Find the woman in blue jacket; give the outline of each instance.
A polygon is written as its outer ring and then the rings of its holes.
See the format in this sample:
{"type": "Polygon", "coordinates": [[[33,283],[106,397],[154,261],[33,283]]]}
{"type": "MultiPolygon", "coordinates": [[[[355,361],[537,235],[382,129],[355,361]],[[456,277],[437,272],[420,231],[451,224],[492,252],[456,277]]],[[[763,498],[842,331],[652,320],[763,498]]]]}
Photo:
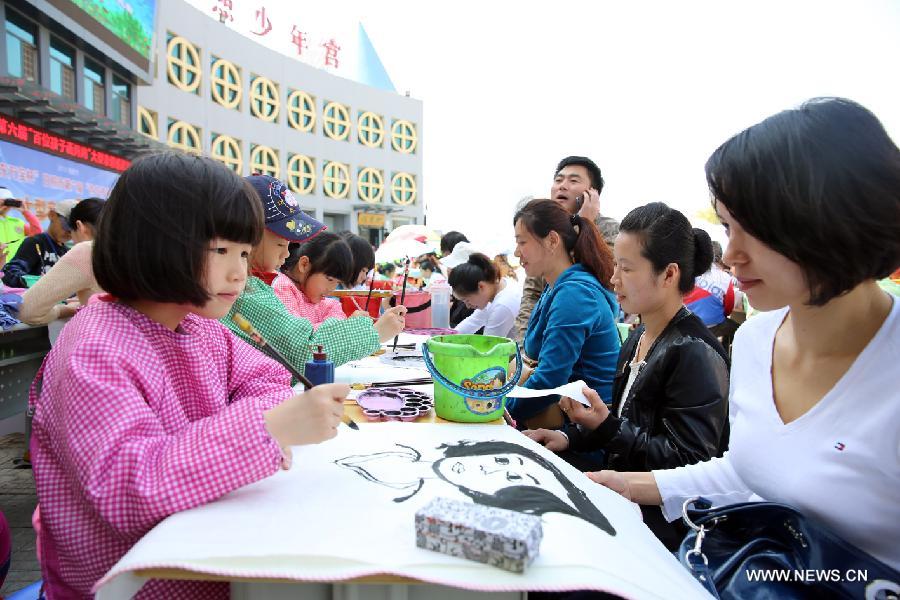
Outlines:
{"type": "MultiPolygon", "coordinates": [[[[606,398],[610,398],[620,344],[615,321],[619,308],[609,284],[614,268],[612,253],[593,222],[568,213],[554,200],[532,200],[515,214],[516,254],[529,277],[543,277],[548,283],[532,313],[524,340],[526,361],[533,369],[522,386],[533,389],[548,389],[581,379],[606,398]]],[[[513,418],[529,428],[560,426],[564,418],[557,405],[558,395],[538,398],[508,399],[507,407],[513,418]]]]}

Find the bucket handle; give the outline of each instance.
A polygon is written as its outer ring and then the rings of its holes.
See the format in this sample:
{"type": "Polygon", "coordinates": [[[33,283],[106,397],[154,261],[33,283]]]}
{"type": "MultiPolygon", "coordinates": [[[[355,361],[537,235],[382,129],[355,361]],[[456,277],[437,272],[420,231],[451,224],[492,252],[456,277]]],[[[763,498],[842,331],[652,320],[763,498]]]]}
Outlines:
{"type": "Polygon", "coordinates": [[[516,347],[516,368],[514,376],[501,388],[489,390],[481,390],[467,389],[452,382],[440,373],[432,361],[428,347],[427,342],[424,342],[421,347],[424,361],[429,372],[436,381],[454,393],[460,396],[465,397],[481,399],[494,399],[502,397],[506,395],[517,385],[522,372],[523,366],[519,344],[515,341],[516,347]]]}

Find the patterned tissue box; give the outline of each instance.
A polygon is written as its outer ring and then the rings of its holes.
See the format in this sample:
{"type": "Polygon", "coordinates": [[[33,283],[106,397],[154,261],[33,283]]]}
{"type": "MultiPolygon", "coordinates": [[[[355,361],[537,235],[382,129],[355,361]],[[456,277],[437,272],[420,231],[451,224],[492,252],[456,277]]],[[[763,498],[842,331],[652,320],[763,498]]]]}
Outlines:
{"type": "Polygon", "coordinates": [[[417,511],[415,515],[416,543],[418,547],[495,566],[510,571],[520,573],[537,558],[543,534],[540,517],[519,512],[445,498],[434,498],[430,503],[417,511]]]}

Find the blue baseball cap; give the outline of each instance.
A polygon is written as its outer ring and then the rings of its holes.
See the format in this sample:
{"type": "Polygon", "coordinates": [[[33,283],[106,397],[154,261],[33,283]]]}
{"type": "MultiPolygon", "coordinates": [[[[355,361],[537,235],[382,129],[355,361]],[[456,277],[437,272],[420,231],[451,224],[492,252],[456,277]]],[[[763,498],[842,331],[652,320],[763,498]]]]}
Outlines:
{"type": "Polygon", "coordinates": [[[279,236],[292,242],[303,243],[313,238],[322,231],[326,229],[325,225],[302,211],[294,195],[282,181],[268,175],[254,174],[245,178],[253,187],[261,198],[264,208],[266,229],[279,236]]]}

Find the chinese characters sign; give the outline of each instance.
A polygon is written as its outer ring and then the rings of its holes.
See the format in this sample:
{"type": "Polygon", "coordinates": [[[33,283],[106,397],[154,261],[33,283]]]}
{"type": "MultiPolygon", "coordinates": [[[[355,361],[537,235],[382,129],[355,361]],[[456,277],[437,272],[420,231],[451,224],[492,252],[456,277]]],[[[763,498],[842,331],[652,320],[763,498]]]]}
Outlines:
{"type": "Polygon", "coordinates": [[[14,197],[25,201],[25,207],[42,220],[47,217],[47,212],[56,201],[72,198],[99,197],[103,199],[107,197],[119,174],[109,170],[97,168],[45,152],[35,148],[0,140],[0,184],[10,190],[14,197]]]}
{"type": "Polygon", "coordinates": [[[4,139],[88,163],[104,169],[120,172],[129,166],[130,161],[56,135],[34,127],[28,124],[4,115],[0,117],[0,140],[4,139]]]}
{"type": "Polygon", "coordinates": [[[287,2],[283,0],[186,0],[191,4],[225,26],[238,32],[264,46],[317,68],[324,69],[351,79],[355,79],[356,57],[358,50],[358,23],[339,11],[330,3],[315,4],[287,2]]]}

